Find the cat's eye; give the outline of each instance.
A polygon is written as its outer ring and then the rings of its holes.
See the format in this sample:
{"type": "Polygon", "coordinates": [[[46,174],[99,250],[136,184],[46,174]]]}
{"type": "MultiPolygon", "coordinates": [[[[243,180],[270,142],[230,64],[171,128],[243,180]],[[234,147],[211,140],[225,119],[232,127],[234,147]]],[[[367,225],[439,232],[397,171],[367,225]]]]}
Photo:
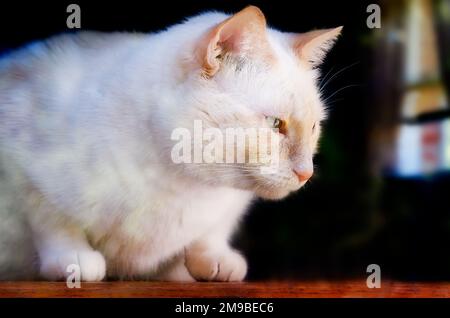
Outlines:
{"type": "Polygon", "coordinates": [[[273,128],[278,128],[278,130],[281,126],[282,121],[278,118],[270,116],[266,116],[266,120],[269,126],[271,126],[273,128]]]}
{"type": "Polygon", "coordinates": [[[276,129],[279,129],[280,133],[284,134],[285,132],[284,130],[285,126],[284,121],[279,118],[270,116],[266,116],[266,120],[269,126],[276,129]]]}

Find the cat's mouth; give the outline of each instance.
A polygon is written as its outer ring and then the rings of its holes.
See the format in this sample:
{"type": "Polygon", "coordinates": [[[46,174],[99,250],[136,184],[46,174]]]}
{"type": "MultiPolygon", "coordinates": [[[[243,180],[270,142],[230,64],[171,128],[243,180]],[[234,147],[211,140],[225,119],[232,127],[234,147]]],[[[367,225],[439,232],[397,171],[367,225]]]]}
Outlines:
{"type": "Polygon", "coordinates": [[[252,187],[252,191],[259,197],[269,200],[280,200],[297,191],[306,184],[306,181],[302,182],[297,182],[293,181],[290,183],[281,185],[279,184],[268,184],[267,182],[263,182],[259,181],[252,187]]]}
{"type": "Polygon", "coordinates": [[[292,193],[292,192],[296,192],[288,189],[283,188],[273,189],[265,189],[259,188],[254,190],[255,194],[259,197],[263,199],[272,200],[280,200],[286,197],[292,193]]]}

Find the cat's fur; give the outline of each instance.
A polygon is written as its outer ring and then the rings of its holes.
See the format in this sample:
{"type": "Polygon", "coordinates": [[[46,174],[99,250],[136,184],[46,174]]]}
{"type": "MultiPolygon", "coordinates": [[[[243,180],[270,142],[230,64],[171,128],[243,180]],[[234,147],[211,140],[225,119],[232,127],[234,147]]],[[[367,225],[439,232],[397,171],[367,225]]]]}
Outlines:
{"type": "Polygon", "coordinates": [[[81,33],[54,37],[46,41],[34,43],[3,58],[0,65],[0,278],[7,279],[38,275],[48,280],[65,279],[69,263],[80,265],[82,281],[98,281],[105,277],[158,279],[183,281],[200,280],[239,281],[245,277],[247,266],[243,257],[229,246],[229,239],[254,196],[278,200],[301,187],[312,173],[312,159],[320,132],[320,122],[325,116],[317,85],[318,72],[315,68],[340,32],[340,28],[299,34],[282,33],[266,27],[264,17],[258,8],[248,7],[232,17],[221,13],[204,13],[156,34],[119,34],[81,33]],[[236,165],[204,164],[175,164],[171,162],[171,132],[178,127],[191,127],[194,119],[200,119],[209,127],[267,127],[266,115],[286,120],[287,130],[281,138],[280,166],[276,174],[261,175],[259,168],[236,165]]]}

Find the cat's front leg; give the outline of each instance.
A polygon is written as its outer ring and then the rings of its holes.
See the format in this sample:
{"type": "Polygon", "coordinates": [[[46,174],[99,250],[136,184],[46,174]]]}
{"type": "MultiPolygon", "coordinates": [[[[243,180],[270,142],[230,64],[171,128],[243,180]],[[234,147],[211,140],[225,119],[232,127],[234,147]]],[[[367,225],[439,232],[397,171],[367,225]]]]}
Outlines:
{"type": "Polygon", "coordinates": [[[189,245],[185,250],[186,267],[191,275],[197,280],[210,281],[241,281],[245,278],[247,271],[247,263],[242,255],[227,244],[218,244],[213,241],[201,240],[189,245]]]}
{"type": "Polygon", "coordinates": [[[39,252],[40,264],[40,274],[44,279],[51,280],[65,280],[75,271],[79,270],[81,281],[90,282],[100,281],[104,279],[106,271],[105,259],[100,252],[91,249],[83,248],[74,248],[70,246],[66,246],[63,250],[59,249],[58,250],[54,249],[42,251],[39,252]]]}
{"type": "Polygon", "coordinates": [[[65,216],[60,214],[53,210],[51,206],[42,200],[40,205],[35,207],[33,212],[29,213],[29,223],[32,229],[34,242],[39,258],[39,272],[41,277],[48,280],[64,280],[72,274],[74,270],[79,270],[81,281],[100,281],[104,279],[106,272],[106,264],[105,259],[101,253],[93,249],[88,242],[84,232],[80,226],[72,222],[65,216]]]}
{"type": "Polygon", "coordinates": [[[248,193],[238,192],[239,196],[232,200],[233,205],[228,207],[224,212],[222,217],[216,225],[210,228],[206,235],[201,237],[185,247],[185,264],[187,269],[191,276],[197,280],[214,281],[242,281],[245,277],[247,273],[247,263],[244,257],[237,251],[230,246],[229,240],[233,233],[236,229],[240,218],[245,211],[250,201],[251,197],[248,193]]]}

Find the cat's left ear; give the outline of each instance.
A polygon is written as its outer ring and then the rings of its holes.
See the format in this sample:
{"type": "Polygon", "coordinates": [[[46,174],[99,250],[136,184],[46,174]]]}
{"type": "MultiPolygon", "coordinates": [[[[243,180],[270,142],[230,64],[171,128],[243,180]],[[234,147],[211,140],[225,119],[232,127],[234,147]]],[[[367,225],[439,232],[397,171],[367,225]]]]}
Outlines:
{"type": "Polygon", "coordinates": [[[316,30],[305,33],[295,34],[291,35],[294,50],[298,57],[303,60],[309,63],[312,67],[316,66],[322,62],[326,54],[332,47],[338,37],[341,33],[343,27],[341,25],[340,27],[329,29],[316,30]]]}

